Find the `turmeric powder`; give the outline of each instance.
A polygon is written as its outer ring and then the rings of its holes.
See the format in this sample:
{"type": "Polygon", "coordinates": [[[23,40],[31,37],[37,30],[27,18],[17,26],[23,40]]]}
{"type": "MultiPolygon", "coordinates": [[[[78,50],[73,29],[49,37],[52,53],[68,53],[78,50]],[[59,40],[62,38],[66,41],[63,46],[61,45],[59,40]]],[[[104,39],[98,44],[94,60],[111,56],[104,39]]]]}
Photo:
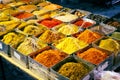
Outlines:
{"type": "Polygon", "coordinates": [[[76,51],[80,49],[82,49],[86,47],[87,45],[88,47],[88,44],[84,42],[79,40],[76,38],[70,37],[66,37],[68,38],[64,38],[59,41],[61,42],[58,42],[57,46],[56,44],[56,48],[57,48],[67,53],[67,54],[71,54],[76,51]]]}

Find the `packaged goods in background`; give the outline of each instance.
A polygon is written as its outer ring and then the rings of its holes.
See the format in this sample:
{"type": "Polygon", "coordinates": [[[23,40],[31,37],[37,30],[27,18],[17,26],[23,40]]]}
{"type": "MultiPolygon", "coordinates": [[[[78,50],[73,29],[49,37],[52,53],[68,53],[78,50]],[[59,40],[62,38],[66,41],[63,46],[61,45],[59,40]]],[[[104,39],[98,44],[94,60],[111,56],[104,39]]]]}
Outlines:
{"type": "Polygon", "coordinates": [[[67,12],[63,12],[59,14],[54,17],[55,19],[65,22],[70,22],[77,19],[78,17],[78,16],[71,14],[67,12]]]}
{"type": "Polygon", "coordinates": [[[50,18],[46,19],[45,19],[38,21],[38,23],[43,25],[49,28],[52,28],[56,26],[61,24],[63,22],[61,21],[56,19],[50,18]]]}
{"type": "Polygon", "coordinates": [[[80,40],[84,41],[84,42],[89,44],[97,40],[98,38],[99,40],[102,36],[102,35],[96,32],[94,32],[90,30],[86,29],[86,30],[79,34],[77,38],[80,40]]]}
{"type": "Polygon", "coordinates": [[[89,48],[89,49],[81,53],[79,53],[78,51],[77,56],[87,61],[92,63],[93,64],[98,65],[102,62],[107,58],[110,57],[107,55],[109,54],[103,51],[95,48],[89,48]]]}
{"type": "Polygon", "coordinates": [[[39,38],[39,40],[41,40],[46,43],[52,43],[57,41],[65,37],[66,36],[62,34],[57,32],[54,32],[50,30],[46,30],[39,38]]]}
{"type": "Polygon", "coordinates": [[[86,17],[88,18],[98,22],[103,22],[109,19],[108,17],[102,15],[96,14],[91,14],[86,17]]]}
{"type": "Polygon", "coordinates": [[[96,22],[92,20],[85,18],[82,19],[82,18],[78,20],[77,20],[74,22],[72,23],[80,27],[87,28],[93,26],[95,23],[96,25],[96,22]]]}
{"type": "Polygon", "coordinates": [[[78,38],[69,37],[65,37],[67,38],[64,38],[60,40],[59,41],[56,45],[55,43],[55,47],[61,50],[62,51],[67,53],[68,54],[72,54],[72,53],[84,48],[87,46],[88,46],[88,44],[82,41],[77,39],[78,38]]]}

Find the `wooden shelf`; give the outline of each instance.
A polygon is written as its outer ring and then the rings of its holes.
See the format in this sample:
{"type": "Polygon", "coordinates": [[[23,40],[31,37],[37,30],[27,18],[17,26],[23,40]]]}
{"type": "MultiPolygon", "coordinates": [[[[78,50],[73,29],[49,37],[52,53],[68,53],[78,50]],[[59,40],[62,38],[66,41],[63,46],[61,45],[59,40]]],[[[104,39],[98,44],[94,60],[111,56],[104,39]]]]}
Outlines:
{"type": "Polygon", "coordinates": [[[2,52],[0,52],[0,56],[7,60],[8,61],[12,64],[19,68],[31,76],[35,78],[37,79],[35,80],[43,80],[43,79],[33,73],[28,69],[17,63],[10,57],[9,57],[2,52]]]}

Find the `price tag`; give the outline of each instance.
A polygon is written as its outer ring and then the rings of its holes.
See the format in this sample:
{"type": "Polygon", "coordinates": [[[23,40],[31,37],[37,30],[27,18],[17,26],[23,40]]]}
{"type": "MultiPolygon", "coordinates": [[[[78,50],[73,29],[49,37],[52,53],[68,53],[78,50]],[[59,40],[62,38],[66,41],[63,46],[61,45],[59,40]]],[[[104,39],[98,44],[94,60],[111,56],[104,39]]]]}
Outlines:
{"type": "Polygon", "coordinates": [[[20,55],[15,51],[14,50],[14,55],[16,58],[20,60],[20,55]]]}
{"type": "Polygon", "coordinates": [[[2,50],[3,49],[2,44],[1,42],[0,44],[0,50],[2,50]]]}

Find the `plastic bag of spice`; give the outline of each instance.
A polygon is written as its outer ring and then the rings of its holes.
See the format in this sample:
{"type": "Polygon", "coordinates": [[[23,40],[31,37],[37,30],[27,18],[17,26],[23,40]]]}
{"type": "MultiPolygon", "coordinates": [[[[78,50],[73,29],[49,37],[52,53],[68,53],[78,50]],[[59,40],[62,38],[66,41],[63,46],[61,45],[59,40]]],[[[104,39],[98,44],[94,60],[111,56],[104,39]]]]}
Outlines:
{"type": "Polygon", "coordinates": [[[94,73],[94,79],[97,80],[120,80],[120,74],[113,71],[99,71],[101,72],[97,71],[94,73]]]}

